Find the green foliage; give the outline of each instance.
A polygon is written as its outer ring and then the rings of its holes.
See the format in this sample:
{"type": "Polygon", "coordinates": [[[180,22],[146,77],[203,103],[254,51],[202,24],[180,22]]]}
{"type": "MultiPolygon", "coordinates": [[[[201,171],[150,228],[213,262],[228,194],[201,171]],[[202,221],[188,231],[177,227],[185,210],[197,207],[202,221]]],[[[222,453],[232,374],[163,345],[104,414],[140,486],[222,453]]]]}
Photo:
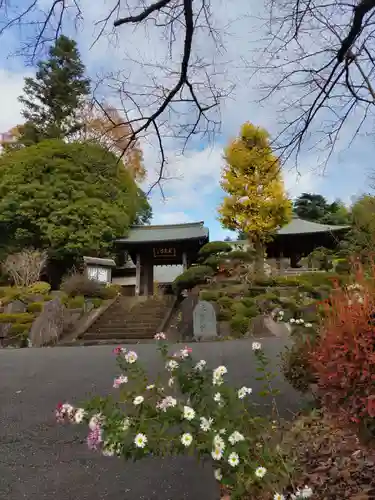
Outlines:
{"type": "Polygon", "coordinates": [[[347,236],[347,240],[348,246],[347,251],[350,253],[363,255],[365,257],[372,254],[375,246],[375,196],[364,195],[355,202],[352,208],[352,227],[347,236]]]}
{"type": "Polygon", "coordinates": [[[116,237],[123,236],[136,217],[140,204],[144,207],[144,201],[140,197],[139,190],[131,175],[125,168],[120,168],[116,156],[103,149],[99,145],[86,143],[67,143],[57,140],[51,140],[4,155],[0,159],[0,232],[2,236],[2,244],[10,248],[22,248],[30,246],[48,250],[49,260],[60,261],[59,268],[64,269],[62,261],[69,262],[70,266],[79,261],[83,255],[100,255],[110,250],[116,237]]]}
{"type": "Polygon", "coordinates": [[[69,298],[66,305],[70,309],[79,309],[83,308],[85,304],[85,300],[84,296],[80,295],[82,296],[77,295],[79,296],[71,297],[69,298]]]}
{"type": "Polygon", "coordinates": [[[237,260],[243,262],[252,262],[254,259],[254,255],[253,253],[249,251],[237,250],[232,250],[228,255],[227,257],[231,260],[237,260]]]}
{"type": "Polygon", "coordinates": [[[217,299],[217,302],[220,307],[224,309],[230,309],[233,303],[233,299],[227,296],[228,295],[223,295],[217,299]]]}
{"type": "Polygon", "coordinates": [[[34,314],[42,311],[44,306],[44,302],[31,302],[27,307],[27,311],[34,314]]]}
{"type": "Polygon", "coordinates": [[[175,293],[179,293],[184,289],[190,289],[199,284],[205,283],[207,278],[211,277],[214,273],[211,267],[202,265],[197,266],[193,266],[189,268],[180,275],[176,277],[172,285],[172,287],[175,293]]]}
{"type": "Polygon", "coordinates": [[[225,309],[221,309],[218,314],[218,320],[221,321],[228,321],[233,317],[233,313],[228,309],[223,308],[225,309]]]}
{"type": "Polygon", "coordinates": [[[102,305],[103,301],[102,299],[98,298],[92,298],[91,301],[94,307],[94,308],[98,308],[102,305]]]}
{"type": "Polygon", "coordinates": [[[253,285],[247,290],[247,294],[248,298],[254,298],[259,295],[267,292],[267,288],[263,286],[253,286],[253,285]]]}
{"type": "Polygon", "coordinates": [[[238,336],[242,336],[246,334],[248,330],[249,326],[249,317],[247,317],[241,314],[235,314],[232,318],[230,322],[230,326],[232,333],[237,335],[238,336]]]}
{"type": "Polygon", "coordinates": [[[333,265],[332,260],[333,262],[333,252],[327,248],[321,247],[316,247],[306,258],[311,267],[317,268],[321,270],[328,271],[332,269],[333,265]]]}
{"type": "Polygon", "coordinates": [[[201,290],[200,293],[200,299],[202,300],[215,302],[218,301],[219,297],[219,293],[218,291],[210,290],[201,290]]]}
{"type": "Polygon", "coordinates": [[[201,247],[198,254],[200,259],[204,260],[211,256],[217,256],[218,254],[231,252],[232,248],[232,247],[229,243],[221,241],[213,241],[207,243],[201,247]]]}
{"type": "Polygon", "coordinates": [[[349,259],[341,258],[340,259],[336,259],[333,263],[335,272],[339,274],[349,274],[352,270],[352,264],[347,260],[349,259]]]}
{"type": "Polygon", "coordinates": [[[260,312],[258,307],[255,303],[249,306],[241,300],[240,301],[236,301],[232,304],[232,308],[233,312],[237,315],[240,315],[244,317],[249,318],[257,316],[260,312]]]}
{"type": "Polygon", "coordinates": [[[221,262],[222,262],[222,258],[219,256],[215,255],[211,255],[203,261],[203,265],[211,267],[214,270],[212,271],[217,271],[219,267],[221,262]]]}
{"type": "Polygon", "coordinates": [[[90,80],[84,76],[85,68],[81,61],[76,42],[62,35],[56,41],[54,46],[49,49],[49,60],[39,62],[35,78],[25,78],[24,95],[19,100],[24,106],[23,115],[26,120],[26,126],[20,128],[21,136],[19,140],[22,144],[29,145],[48,138],[64,139],[79,131],[84,125],[84,121],[79,119],[77,112],[83,105],[90,92],[90,80]]]}
{"type": "Polygon", "coordinates": [[[51,288],[51,286],[49,283],[40,281],[41,282],[36,282],[28,287],[26,292],[32,294],[36,294],[36,295],[40,294],[45,295],[43,294],[48,294],[51,288]]]}
{"type": "Polygon", "coordinates": [[[10,331],[13,334],[22,334],[27,333],[30,329],[32,325],[32,322],[24,323],[19,323],[17,322],[12,324],[10,331]]]}
{"type": "Polygon", "coordinates": [[[101,296],[102,299],[111,299],[115,297],[120,294],[122,289],[121,285],[111,284],[107,284],[101,296]]]}
{"type": "Polygon", "coordinates": [[[221,186],[227,195],[218,210],[221,223],[226,228],[233,230],[246,232],[255,245],[257,256],[263,259],[263,254],[260,256],[260,246],[274,231],[278,227],[288,222],[291,216],[291,203],[286,195],[281,175],[280,165],[277,157],[273,154],[270,143],[269,135],[266,131],[247,122],[242,127],[238,138],[231,142],[225,150],[225,157],[226,165],[223,171],[221,186]]]}
{"type": "Polygon", "coordinates": [[[295,200],[293,209],[295,214],[302,219],[331,225],[347,225],[350,221],[350,213],[349,211],[341,200],[337,200],[330,204],[327,201],[321,194],[303,193],[295,200]]]}
{"type": "Polygon", "coordinates": [[[33,318],[34,318],[33,314],[29,313],[30,312],[26,312],[22,313],[0,313],[0,323],[4,324],[7,323],[20,323],[24,324],[25,323],[32,322],[33,318]]]}

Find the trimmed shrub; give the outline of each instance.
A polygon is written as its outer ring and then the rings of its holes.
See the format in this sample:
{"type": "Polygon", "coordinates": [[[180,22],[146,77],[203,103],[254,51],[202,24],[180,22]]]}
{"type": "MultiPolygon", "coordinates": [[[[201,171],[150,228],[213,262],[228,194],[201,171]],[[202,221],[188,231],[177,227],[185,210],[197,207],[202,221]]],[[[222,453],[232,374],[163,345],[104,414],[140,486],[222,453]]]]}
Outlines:
{"type": "Polygon", "coordinates": [[[228,321],[233,317],[233,313],[228,309],[222,309],[224,310],[220,310],[218,314],[218,320],[221,321],[228,321]]]}
{"type": "Polygon", "coordinates": [[[219,298],[219,292],[211,290],[204,290],[200,291],[200,299],[202,300],[216,302],[219,298]]]}
{"type": "Polygon", "coordinates": [[[249,318],[244,316],[240,314],[235,314],[232,318],[230,322],[230,325],[232,333],[239,337],[244,335],[247,333],[249,325],[249,318]]]}
{"type": "Polygon", "coordinates": [[[43,294],[48,294],[51,288],[50,284],[46,282],[40,281],[38,281],[27,287],[26,292],[27,293],[39,295],[40,294],[45,295],[43,294]]]}
{"type": "Polygon", "coordinates": [[[77,297],[72,297],[68,299],[67,304],[66,304],[69,309],[78,309],[83,308],[85,304],[85,300],[84,296],[75,296],[77,297]]]}
{"type": "Polygon", "coordinates": [[[358,273],[356,283],[362,287],[359,297],[347,291],[345,287],[335,289],[326,305],[323,317],[321,321],[321,334],[311,356],[311,362],[317,376],[318,393],[326,407],[339,414],[344,422],[349,424],[354,422],[364,427],[373,426],[371,431],[375,436],[375,357],[374,352],[375,340],[375,288],[358,273]]]}
{"type": "Polygon", "coordinates": [[[190,289],[199,284],[205,283],[208,278],[214,275],[213,269],[208,266],[199,265],[201,266],[193,266],[189,268],[184,272],[180,275],[176,277],[172,285],[172,287],[175,293],[180,293],[184,289],[190,289]]]}
{"type": "Polygon", "coordinates": [[[202,261],[206,259],[210,256],[215,255],[222,253],[227,253],[231,251],[232,247],[229,243],[221,241],[214,241],[212,242],[207,243],[199,250],[198,255],[199,257],[202,261]]]}
{"type": "Polygon", "coordinates": [[[107,284],[104,288],[103,293],[101,297],[103,299],[111,299],[115,297],[120,294],[122,289],[121,285],[113,284],[107,284]]]}
{"type": "Polygon", "coordinates": [[[78,295],[81,295],[88,298],[94,297],[105,298],[106,294],[106,286],[94,280],[89,279],[85,274],[75,273],[64,279],[61,286],[61,290],[65,292],[69,297],[74,297],[78,295]]]}
{"type": "Polygon", "coordinates": [[[233,299],[225,295],[218,298],[217,302],[220,307],[224,309],[230,309],[233,303],[233,299]]]}
{"type": "Polygon", "coordinates": [[[251,318],[256,316],[260,313],[258,306],[255,304],[253,304],[249,307],[245,305],[242,301],[239,301],[234,303],[232,307],[232,311],[236,314],[240,315],[247,318],[251,318]]]}
{"type": "Polygon", "coordinates": [[[28,312],[23,312],[25,313],[0,313],[0,323],[20,323],[24,324],[25,323],[32,322],[34,318],[33,314],[32,314],[28,312]]]}
{"type": "Polygon", "coordinates": [[[249,298],[254,298],[258,296],[267,292],[267,288],[266,287],[256,286],[251,286],[248,290],[246,294],[249,298]]]}
{"type": "Polygon", "coordinates": [[[214,255],[212,255],[207,258],[207,259],[204,260],[203,265],[211,267],[214,271],[217,271],[219,267],[222,262],[222,257],[214,255]]]}
{"type": "Polygon", "coordinates": [[[248,251],[238,250],[233,250],[225,257],[233,260],[237,260],[243,262],[252,262],[254,259],[254,254],[248,251]]]}
{"type": "Polygon", "coordinates": [[[44,306],[44,302],[32,302],[34,303],[30,303],[27,307],[27,311],[31,313],[38,313],[42,311],[44,306]]]}
{"type": "Polygon", "coordinates": [[[91,301],[94,307],[94,308],[98,308],[102,305],[103,301],[102,299],[98,298],[92,298],[91,301]]]}
{"type": "Polygon", "coordinates": [[[25,333],[29,331],[32,325],[32,322],[27,322],[29,323],[16,323],[12,324],[10,331],[13,334],[21,334],[25,333]]]}

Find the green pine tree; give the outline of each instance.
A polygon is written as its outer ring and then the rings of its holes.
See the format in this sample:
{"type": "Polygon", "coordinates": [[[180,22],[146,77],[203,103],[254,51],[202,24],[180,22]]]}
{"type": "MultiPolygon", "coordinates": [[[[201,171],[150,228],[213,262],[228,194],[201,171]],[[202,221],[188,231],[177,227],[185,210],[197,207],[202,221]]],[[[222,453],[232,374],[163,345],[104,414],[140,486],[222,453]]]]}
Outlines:
{"type": "Polygon", "coordinates": [[[23,145],[28,145],[52,138],[63,139],[72,135],[85,125],[79,117],[79,111],[90,92],[90,80],[85,77],[85,67],[82,62],[75,41],[61,35],[56,41],[55,45],[50,48],[48,60],[39,62],[35,78],[25,78],[24,95],[19,98],[24,107],[23,113],[26,123],[21,127],[19,140],[23,145]]]}

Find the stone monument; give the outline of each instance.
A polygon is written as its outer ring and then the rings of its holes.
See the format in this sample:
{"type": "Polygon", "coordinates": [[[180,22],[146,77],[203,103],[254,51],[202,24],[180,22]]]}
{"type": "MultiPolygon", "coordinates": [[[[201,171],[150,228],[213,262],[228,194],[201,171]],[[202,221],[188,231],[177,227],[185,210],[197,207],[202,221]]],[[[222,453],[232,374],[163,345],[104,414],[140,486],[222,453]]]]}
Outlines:
{"type": "Polygon", "coordinates": [[[212,339],[217,337],[217,326],[216,313],[214,308],[212,304],[206,301],[199,301],[195,307],[193,313],[193,331],[194,337],[198,340],[212,339]]]}

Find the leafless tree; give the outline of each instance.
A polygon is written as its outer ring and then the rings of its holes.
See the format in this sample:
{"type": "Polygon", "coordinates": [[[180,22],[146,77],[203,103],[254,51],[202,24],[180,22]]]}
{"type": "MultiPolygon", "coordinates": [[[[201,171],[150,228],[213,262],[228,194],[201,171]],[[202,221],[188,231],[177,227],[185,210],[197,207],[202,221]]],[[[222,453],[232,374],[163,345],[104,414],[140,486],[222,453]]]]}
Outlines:
{"type": "Polygon", "coordinates": [[[275,100],[278,104],[279,115],[284,117],[284,125],[276,139],[285,157],[297,156],[305,145],[325,152],[324,161],[328,160],[337,143],[342,138],[347,146],[361,130],[365,131],[372,122],[375,99],[374,77],[375,73],[375,0],[269,0],[268,6],[267,35],[263,41],[264,48],[253,67],[256,74],[267,74],[269,83],[263,84],[263,100],[275,100]],[[345,128],[349,123],[351,131],[345,128]]]}
{"type": "Polygon", "coordinates": [[[47,253],[44,251],[39,251],[31,249],[27,249],[23,251],[15,254],[8,255],[2,265],[4,270],[11,278],[15,286],[23,287],[32,285],[39,280],[42,272],[47,262],[47,253]]]}
{"type": "MultiPolygon", "coordinates": [[[[230,93],[230,85],[224,89],[215,85],[215,75],[217,71],[213,60],[205,60],[200,54],[195,40],[199,33],[211,40],[220,51],[220,33],[215,29],[210,0],[159,0],[148,4],[142,0],[133,2],[133,7],[127,1],[113,0],[105,16],[95,22],[97,33],[94,44],[102,37],[114,32],[120,37],[127,37],[125,28],[128,27],[127,34],[131,35],[130,27],[150,26],[159,32],[159,36],[164,40],[166,52],[170,55],[171,64],[150,66],[150,72],[156,70],[149,86],[140,81],[134,86],[129,80],[129,75],[120,70],[117,74],[107,75],[106,81],[116,90],[117,96],[121,101],[126,115],[131,117],[125,125],[130,125],[131,132],[127,140],[127,148],[131,148],[140,136],[154,132],[160,153],[160,167],[156,184],[163,178],[166,159],[165,142],[172,137],[182,141],[182,150],[193,136],[211,136],[219,130],[220,122],[218,107],[220,99],[230,93]],[[175,52],[179,54],[176,62],[175,52]]],[[[78,26],[84,19],[83,0],[26,0],[0,0],[0,37],[12,29],[17,29],[17,34],[23,42],[18,52],[33,62],[43,54],[44,47],[53,42],[73,21],[78,26]]],[[[123,125],[113,121],[114,127],[123,125]]],[[[109,114],[106,119],[111,120],[109,114]]]]}
{"type": "MultiPolygon", "coordinates": [[[[269,13],[267,20],[268,35],[257,48],[263,47],[260,62],[250,64],[256,76],[266,70],[270,84],[266,86],[264,99],[277,99],[276,104],[286,121],[277,139],[285,157],[299,153],[303,144],[309,140],[313,127],[320,137],[315,145],[333,149],[345,124],[351,119],[356,123],[354,135],[358,133],[372,112],[375,96],[373,77],[375,68],[374,51],[374,26],[375,0],[264,0],[269,13]]],[[[149,26],[158,31],[174,64],[149,66],[150,72],[157,69],[148,85],[133,85],[124,71],[111,75],[110,81],[120,98],[131,128],[127,143],[130,148],[140,136],[153,131],[160,151],[160,167],[157,183],[163,178],[166,159],[165,143],[172,138],[182,139],[182,150],[190,139],[198,134],[212,136],[220,128],[219,102],[229,94],[232,87],[229,82],[225,88],[217,84],[215,58],[207,60],[197,48],[197,40],[204,44],[209,38],[219,52],[222,48],[220,32],[215,23],[215,11],[217,6],[208,0],[159,0],[155,1],[133,0],[133,4],[123,0],[113,0],[105,16],[96,21],[97,35],[95,42],[110,32],[124,38],[131,27],[149,26]]],[[[38,57],[45,44],[51,43],[65,28],[66,23],[81,23],[84,19],[83,0],[0,0],[0,36],[11,29],[24,30],[25,36],[20,51],[32,60],[38,57]]],[[[253,28],[249,20],[249,32],[253,28]]]]}

